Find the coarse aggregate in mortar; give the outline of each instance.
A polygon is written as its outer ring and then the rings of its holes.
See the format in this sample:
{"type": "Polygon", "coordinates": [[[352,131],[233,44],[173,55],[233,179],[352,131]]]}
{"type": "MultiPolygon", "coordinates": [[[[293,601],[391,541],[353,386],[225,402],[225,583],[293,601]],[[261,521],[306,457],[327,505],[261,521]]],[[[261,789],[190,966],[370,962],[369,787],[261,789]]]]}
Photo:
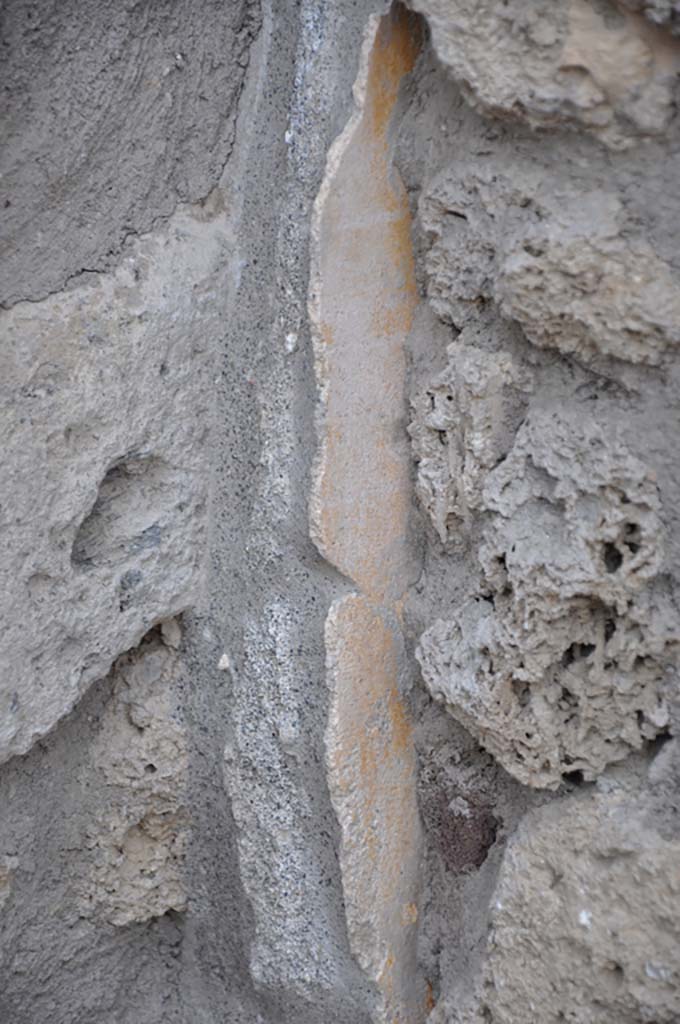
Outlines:
{"type": "MultiPolygon", "coordinates": [[[[320,1013],[335,1021],[368,1021],[375,996],[348,952],[338,868],[336,827],[324,781],[322,739],[325,722],[323,627],[326,607],[346,586],[318,557],[307,536],[306,492],[311,456],[313,385],[306,321],[308,222],[329,145],[347,120],[363,29],[375,4],[338,5],[337,11],[312,5],[265,5],[251,22],[263,25],[252,49],[234,149],[223,175],[205,181],[210,197],[178,214],[195,218],[198,246],[202,218],[207,236],[218,232],[222,241],[202,297],[212,311],[204,342],[216,389],[202,412],[212,455],[201,485],[212,491],[211,515],[196,557],[206,570],[182,617],[179,698],[188,760],[184,783],[190,827],[180,868],[187,907],[143,924],[108,925],[95,935],[87,925],[88,959],[76,943],[71,951],[89,980],[56,961],[50,967],[48,1018],[58,1024],[80,1020],[90,1013],[142,1024],[162,1019],[212,1024],[223,1021],[317,1021],[320,1013]],[[168,983],[159,930],[173,933],[173,981],[168,983]],[[118,957],[121,985],[129,978],[124,997],[104,981],[118,957]],[[136,994],[134,966],[148,963],[145,994],[136,994]],[[130,938],[134,930],[148,949],[143,958],[130,938]],[[70,989],[68,1002],[54,994],[62,984],[70,989]]],[[[71,761],[58,763],[65,738],[87,732],[88,696],[27,757],[9,762],[8,775],[55,743],[54,786],[71,786],[71,761]]],[[[16,920],[42,920],[56,891],[51,880],[34,896],[25,891],[16,920]]],[[[28,1022],[31,982],[27,975],[7,989],[11,1019],[28,1022]]],[[[110,234],[87,264],[107,280],[116,226],[111,217],[110,234]]],[[[34,299],[80,269],[75,263],[21,294],[34,299]]],[[[173,271],[158,290],[169,312],[184,276],[173,271]]],[[[18,774],[16,806],[32,807],[32,774],[18,774]]],[[[172,200],[156,211],[171,218],[158,227],[161,237],[178,229],[172,200]]],[[[93,811],[85,804],[73,813],[74,828],[86,830],[93,811]]],[[[15,853],[2,865],[11,903],[15,853]]],[[[58,950],[60,917],[44,937],[58,950]]],[[[113,810],[104,792],[98,812],[105,819],[113,810]]],[[[152,612],[156,618],[180,610],[164,603],[152,612]]],[[[16,832],[17,857],[32,833],[16,832]]],[[[133,233],[141,233],[154,223],[151,217],[137,221],[133,233]]],[[[63,898],[66,915],[76,913],[69,891],[63,898]]],[[[124,293],[116,315],[126,315],[124,293]]],[[[142,242],[153,247],[156,230],[142,242]]],[[[203,194],[201,183],[190,198],[203,194]]]]}
{"type": "MultiPolygon", "coordinates": [[[[310,211],[323,171],[327,147],[346,121],[362,29],[373,5],[323,7],[309,2],[292,11],[273,5],[264,7],[262,32],[251,54],[252,74],[246,87],[226,192],[235,237],[229,277],[231,314],[226,329],[219,377],[215,433],[215,479],[212,503],[211,566],[206,609],[188,629],[189,660],[196,668],[191,786],[204,823],[189,849],[189,871],[200,878],[200,912],[188,922],[183,952],[190,991],[209,991],[213,1007],[227,999],[231,980],[203,967],[204,950],[209,946],[213,963],[234,943],[229,922],[218,908],[229,897],[207,883],[224,842],[203,789],[208,776],[216,793],[219,783],[215,765],[206,763],[200,737],[208,733],[223,752],[224,785],[229,798],[238,871],[233,898],[241,899],[243,965],[260,1018],[267,1021],[368,1020],[376,997],[350,957],[341,902],[336,830],[324,779],[322,737],[326,713],[322,630],[327,607],[346,585],[317,555],[308,539],[306,526],[313,411],[312,362],[306,325],[307,237],[310,211]],[[224,708],[224,720],[215,721],[211,692],[224,708]]],[[[203,1021],[222,1020],[203,995],[203,1021]]]]}

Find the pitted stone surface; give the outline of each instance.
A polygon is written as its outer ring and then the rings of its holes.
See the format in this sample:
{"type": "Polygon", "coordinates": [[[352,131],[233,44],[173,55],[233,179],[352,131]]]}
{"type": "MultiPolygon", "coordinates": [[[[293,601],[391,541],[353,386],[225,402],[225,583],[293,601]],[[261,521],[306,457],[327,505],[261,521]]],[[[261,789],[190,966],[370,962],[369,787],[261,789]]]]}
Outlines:
{"type": "Polygon", "coordinates": [[[208,340],[217,312],[213,303],[216,267],[226,241],[224,229],[207,208],[179,212],[166,232],[137,241],[119,269],[38,304],[22,303],[1,314],[6,344],[0,357],[3,404],[0,428],[5,463],[2,540],[3,672],[0,687],[0,760],[25,751],[71,709],[90,683],[106,674],[115,657],[135,645],[152,626],[192,605],[200,594],[208,497],[207,439],[214,408],[209,391],[214,359],[208,340]]]}
{"type": "Polygon", "coordinates": [[[676,273],[633,228],[620,197],[605,190],[577,191],[556,172],[546,183],[543,171],[513,154],[499,171],[463,162],[453,173],[447,168],[434,178],[420,200],[421,218],[433,241],[426,257],[429,295],[437,312],[460,327],[479,316],[478,299],[496,299],[503,314],[519,322],[529,340],[541,347],[553,347],[587,361],[600,354],[634,362],[658,363],[680,344],[680,286],[676,273]]]}
{"type": "Polygon", "coordinates": [[[452,619],[440,621],[424,633],[418,654],[429,690],[522,782],[535,786],[557,786],[563,774],[579,771],[591,779],[666,728],[670,719],[665,690],[680,640],[675,603],[660,570],[663,556],[659,503],[654,479],[644,465],[594,423],[582,420],[582,411],[561,412],[533,411],[518,432],[514,446],[501,464],[486,476],[480,510],[491,515],[480,550],[483,589],[460,606],[452,619]]]}
{"type": "Polygon", "coordinates": [[[678,382],[678,266],[669,228],[677,229],[677,126],[669,105],[677,56],[672,5],[649,3],[423,3],[436,51],[418,69],[400,130],[399,166],[418,214],[414,238],[423,304],[410,340],[415,488],[423,520],[424,571],[407,604],[426,690],[456,719],[449,727],[423,697],[417,741],[422,770],[419,792],[428,841],[419,948],[437,1003],[430,1020],[450,1024],[515,1024],[519,1021],[675,1021],[678,981],[668,969],[677,936],[669,908],[676,901],[677,763],[670,754],[677,725],[678,612],[680,479],[671,438],[680,402],[678,382]],[[654,785],[639,787],[652,757],[654,785]]]}
{"type": "Polygon", "coordinates": [[[556,4],[548,0],[534,0],[530,2],[498,0],[415,0],[412,5],[428,17],[436,53],[474,105],[488,114],[521,119],[538,128],[563,123],[577,126],[597,135],[614,148],[624,148],[643,137],[662,133],[672,118],[673,80],[680,56],[671,40],[647,23],[621,11],[608,1],[595,5],[585,0],[563,0],[556,4]]]}
{"type": "Polygon", "coordinates": [[[517,366],[507,351],[488,352],[467,342],[474,340],[476,332],[471,326],[463,331],[455,343],[449,347],[447,368],[413,401],[413,419],[409,427],[417,470],[416,492],[442,543],[446,545],[463,525],[469,525],[475,513],[483,508],[482,489],[486,476],[504,457],[524,413],[526,392],[531,389],[531,377],[517,366]]]}
{"type": "Polygon", "coordinates": [[[153,635],[130,655],[123,656],[114,666],[111,692],[92,753],[94,770],[103,774],[112,801],[86,829],[85,846],[88,851],[89,870],[82,882],[79,896],[81,913],[85,916],[96,915],[113,924],[121,926],[186,909],[186,895],[182,875],[189,820],[186,793],[188,755],[185,734],[178,714],[177,655],[153,635]]]}
{"type": "Polygon", "coordinates": [[[496,290],[501,311],[521,324],[529,340],[542,347],[553,347],[586,360],[600,353],[635,362],[660,363],[666,349],[680,344],[680,281],[670,267],[656,255],[645,239],[625,238],[620,234],[621,204],[614,196],[597,193],[564,197],[560,210],[555,206],[546,219],[530,224],[508,245],[501,264],[496,290]]]}
{"type": "Polygon", "coordinates": [[[680,982],[676,949],[680,940],[680,842],[664,838],[646,821],[645,798],[616,790],[556,801],[526,817],[508,846],[493,899],[486,962],[475,1007],[440,1007],[430,1019],[437,1024],[515,1024],[531,1013],[544,1024],[557,1024],[566,1020],[579,1024],[639,1024],[642,1020],[673,1024],[680,1014],[680,982]]]}

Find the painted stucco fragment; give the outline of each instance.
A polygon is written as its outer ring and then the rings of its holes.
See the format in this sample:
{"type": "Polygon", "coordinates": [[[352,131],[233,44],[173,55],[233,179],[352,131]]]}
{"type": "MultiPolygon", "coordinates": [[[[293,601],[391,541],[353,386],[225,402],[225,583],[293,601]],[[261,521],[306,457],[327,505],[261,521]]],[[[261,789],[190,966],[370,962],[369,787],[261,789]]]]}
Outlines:
{"type": "Polygon", "coordinates": [[[340,856],[351,948],[362,967],[379,988],[381,1021],[410,1024],[423,1018],[425,997],[415,955],[420,835],[416,797],[415,758],[403,672],[405,666],[398,603],[416,569],[409,534],[411,492],[408,441],[403,431],[406,371],[405,341],[417,299],[411,247],[409,210],[405,191],[391,163],[390,118],[402,79],[412,68],[420,46],[418,21],[396,5],[387,16],[370,22],[355,92],[356,111],[330,151],[326,175],[315,206],[313,262],[310,301],[320,399],[317,416],[319,441],[311,502],[311,533],[320,551],[358,590],[333,602],[326,623],[327,674],[331,700],[326,738],[328,784],[342,834],[340,856]]]}

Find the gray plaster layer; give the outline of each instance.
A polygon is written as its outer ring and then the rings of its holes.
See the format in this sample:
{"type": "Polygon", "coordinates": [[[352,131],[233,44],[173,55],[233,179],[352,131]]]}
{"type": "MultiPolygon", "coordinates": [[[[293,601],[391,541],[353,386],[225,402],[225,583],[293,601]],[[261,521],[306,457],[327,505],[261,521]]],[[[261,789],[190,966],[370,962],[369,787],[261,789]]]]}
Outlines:
{"type": "Polygon", "coordinates": [[[176,655],[154,631],[133,655],[122,657],[107,678],[95,684],[78,708],[60,727],[24,757],[17,757],[4,767],[0,783],[2,810],[0,857],[8,876],[0,930],[0,1019],[15,1024],[32,1024],[39,1020],[82,1024],[94,1020],[107,1024],[178,1024],[177,973],[182,937],[182,899],[166,883],[179,877],[180,865],[161,836],[151,836],[146,825],[176,816],[185,805],[182,757],[176,757],[182,745],[181,678],[176,655]],[[153,874],[162,865],[161,878],[153,874]]]}
{"type": "Polygon", "coordinates": [[[207,196],[218,180],[232,147],[235,110],[248,60],[248,48],[258,22],[257,6],[248,0],[141,3],[127,2],[113,9],[96,1],[34,4],[31,0],[13,0],[3,6],[1,28],[3,52],[2,152],[0,170],[3,209],[0,221],[1,304],[44,297],[84,271],[102,271],[114,265],[127,238],[150,229],[159,218],[168,218],[179,202],[194,202],[207,196]]]}
{"type": "MultiPolygon", "coordinates": [[[[10,411],[39,450],[50,444],[50,459],[27,454],[8,464],[17,477],[8,514],[27,538],[8,548],[8,578],[21,590],[33,579],[33,603],[58,642],[74,633],[62,619],[78,620],[72,672],[29,676],[36,688],[49,682],[53,697],[26,702],[22,736],[11,750],[34,749],[8,763],[6,778],[15,802],[3,806],[2,832],[9,837],[0,867],[0,896],[12,914],[3,964],[8,1019],[26,1024],[37,1014],[58,1024],[90,1019],[140,1024],[177,1021],[369,1021],[377,997],[349,953],[337,856],[338,838],[323,771],[323,733],[326,723],[323,623],[332,600],[348,591],[341,579],[320,560],[308,539],[306,498],[313,447],[313,369],[306,323],[308,225],[329,145],[347,121],[363,30],[375,4],[331,7],[267,4],[254,20],[263,25],[249,56],[238,125],[229,126],[244,70],[237,50],[224,44],[244,12],[234,4],[219,7],[186,15],[207,47],[221,48],[216,73],[229,73],[229,86],[215,82],[225,120],[202,126],[200,159],[186,157],[195,179],[182,193],[165,164],[147,165],[149,175],[169,200],[138,199],[130,183],[124,199],[144,209],[120,252],[115,215],[93,258],[79,256],[77,232],[67,255],[79,258],[21,294],[36,299],[87,265],[95,269],[43,301],[20,302],[3,314],[15,341],[8,350],[17,385],[10,411]],[[145,693],[145,676],[133,671],[96,683],[116,657],[139,643],[146,629],[180,611],[184,627],[165,626],[163,643],[177,653],[177,705],[158,738],[141,720],[163,695],[145,693]],[[106,747],[112,759],[89,803],[74,782],[106,747]],[[49,816],[33,793],[43,761],[51,779],[49,816]],[[171,752],[172,769],[145,755],[150,741],[171,752]],[[43,820],[51,837],[37,863],[31,851],[43,820]],[[12,959],[20,930],[27,936],[25,965],[12,959]],[[113,773],[126,813],[121,817],[106,779],[113,773]],[[111,719],[99,700],[111,700],[120,711],[111,719]],[[70,833],[53,823],[64,807],[70,833]],[[44,964],[44,984],[31,979],[37,963],[44,964]]],[[[167,117],[156,129],[180,148],[197,124],[194,107],[169,133],[167,117]]],[[[166,77],[179,84],[193,64],[185,52],[166,77]]],[[[53,239],[61,212],[51,205],[47,219],[53,239]]],[[[186,94],[200,104],[200,80],[191,79],[186,94]]],[[[15,644],[31,647],[30,630],[15,634],[15,644]]],[[[131,97],[134,105],[145,82],[141,70],[131,97]]]]}
{"type": "MultiPolygon", "coordinates": [[[[211,686],[227,686],[229,718],[224,724],[224,778],[233,813],[240,877],[252,913],[247,967],[272,1019],[314,1021],[323,1013],[333,1020],[367,1020],[375,996],[349,955],[340,891],[336,828],[324,779],[322,736],[326,718],[322,630],[328,606],[346,587],[322,562],[307,539],[306,517],[313,430],[313,371],[306,320],[308,230],[311,207],[323,175],[327,148],[348,118],[363,29],[372,5],[339,14],[304,3],[295,17],[275,4],[265,11],[254,74],[238,130],[234,182],[227,205],[235,212],[234,293],[218,398],[218,421],[224,409],[224,427],[218,427],[209,618],[203,626],[215,640],[211,686]]],[[[208,843],[197,856],[210,858],[208,843]]],[[[196,652],[206,642],[196,634],[196,652]]]]}

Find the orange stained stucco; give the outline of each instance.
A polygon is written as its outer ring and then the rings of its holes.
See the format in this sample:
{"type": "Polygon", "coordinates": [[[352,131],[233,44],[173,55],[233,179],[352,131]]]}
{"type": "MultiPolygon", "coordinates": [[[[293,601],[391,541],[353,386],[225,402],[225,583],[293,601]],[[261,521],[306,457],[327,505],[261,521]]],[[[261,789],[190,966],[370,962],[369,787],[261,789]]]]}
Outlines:
{"type": "Polygon", "coordinates": [[[407,534],[411,497],[407,442],[403,431],[406,367],[404,345],[418,300],[410,235],[411,223],[406,192],[390,160],[389,121],[403,76],[412,69],[420,43],[417,19],[398,5],[380,21],[368,63],[363,111],[333,173],[320,216],[318,267],[318,336],[324,351],[316,357],[324,394],[321,467],[316,480],[313,531],[323,555],[363,590],[378,600],[397,597],[413,570],[407,534]]]}
{"type": "Polygon", "coordinates": [[[416,954],[421,836],[416,797],[416,761],[409,711],[399,685],[405,657],[401,629],[403,594],[418,572],[408,535],[411,500],[410,458],[405,429],[406,341],[418,300],[412,252],[410,211],[404,187],[391,161],[390,120],[403,76],[412,69],[420,46],[419,20],[397,4],[376,26],[358,97],[359,109],[331,153],[327,175],[317,200],[314,269],[310,298],[320,399],[319,448],[310,515],[312,535],[323,555],[356,585],[357,592],[334,602],[326,622],[327,677],[331,696],[325,746],[328,783],[341,831],[341,869],[350,944],[355,957],[382,995],[378,1020],[387,1024],[420,1024],[426,1014],[425,983],[419,975],[416,954]]]}
{"type": "Polygon", "coordinates": [[[332,800],[342,828],[341,862],[350,939],[362,966],[376,979],[384,999],[384,1021],[409,1023],[420,1020],[424,999],[423,987],[413,983],[417,973],[415,947],[418,900],[419,829],[415,787],[415,755],[409,718],[397,687],[400,660],[403,656],[399,634],[388,614],[376,608],[366,596],[351,595],[335,603],[325,626],[331,706],[326,738],[327,758],[332,800]]]}

